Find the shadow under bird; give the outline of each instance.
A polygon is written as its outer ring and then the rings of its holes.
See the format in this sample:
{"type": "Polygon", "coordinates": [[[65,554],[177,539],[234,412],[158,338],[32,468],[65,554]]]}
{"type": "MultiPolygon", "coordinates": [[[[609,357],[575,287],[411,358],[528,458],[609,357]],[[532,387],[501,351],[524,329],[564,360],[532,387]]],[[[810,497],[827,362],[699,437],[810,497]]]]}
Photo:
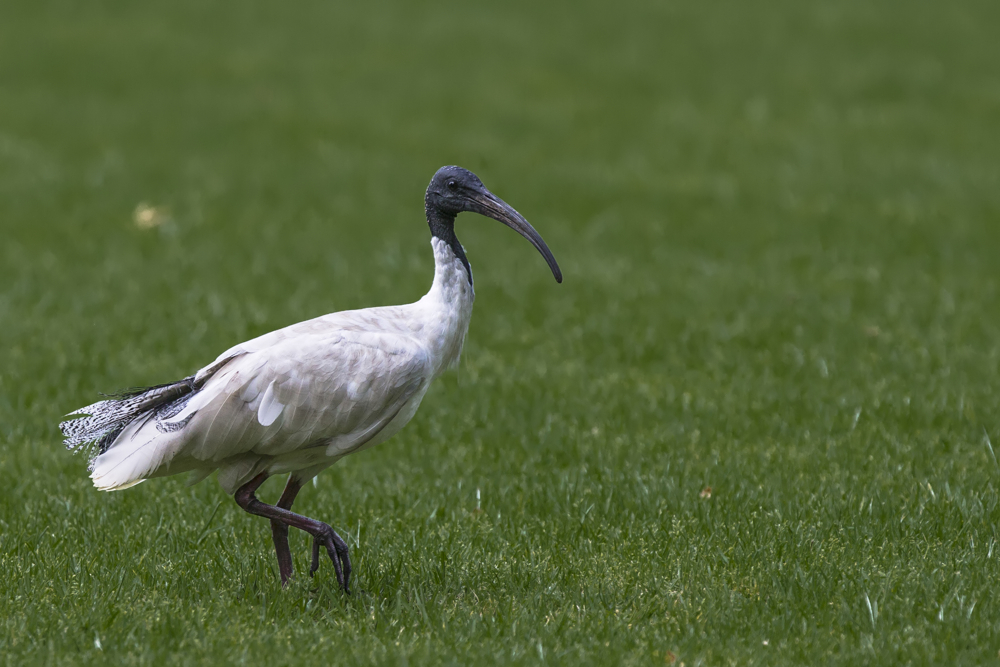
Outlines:
{"type": "Polygon", "coordinates": [[[474,173],[453,165],[437,170],[426,191],[425,208],[435,262],[434,280],[428,293],[415,303],[334,313],[301,322],[234,346],[195,374],[180,381],[119,394],[69,414],[75,419],[59,424],[68,449],[89,451],[91,476],[97,489],[122,490],[150,478],[190,472],[195,483],[217,470],[219,483],[246,512],[269,519],[283,585],[294,573],[287,531],[291,526],[313,535],[311,576],[318,569],[321,547],[331,557],[339,585],[349,593],[351,567],[347,544],[328,524],[290,511],[303,484],[344,456],[388,440],[412,418],[431,382],[458,361],[469,324],[474,298],[472,270],[453,227],[458,213],[475,212],[509,226],[526,238],[543,255],[557,282],[563,282],[557,262],[540,235],[516,210],[491,193],[474,173]],[[277,504],[271,505],[256,499],[255,492],[270,475],[290,474],[277,504]]]}

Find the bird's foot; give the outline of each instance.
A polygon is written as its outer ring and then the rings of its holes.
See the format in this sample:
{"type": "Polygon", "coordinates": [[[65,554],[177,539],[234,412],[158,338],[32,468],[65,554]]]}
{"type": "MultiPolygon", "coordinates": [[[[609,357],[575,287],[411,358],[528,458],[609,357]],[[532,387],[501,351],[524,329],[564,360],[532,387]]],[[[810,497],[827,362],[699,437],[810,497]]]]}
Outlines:
{"type": "Polygon", "coordinates": [[[327,524],[322,524],[323,528],[320,533],[314,535],[312,554],[312,565],[310,571],[312,577],[319,568],[320,552],[320,547],[324,546],[334,566],[338,583],[345,593],[350,594],[349,585],[350,575],[352,570],[349,555],[349,549],[345,541],[327,524]]]}

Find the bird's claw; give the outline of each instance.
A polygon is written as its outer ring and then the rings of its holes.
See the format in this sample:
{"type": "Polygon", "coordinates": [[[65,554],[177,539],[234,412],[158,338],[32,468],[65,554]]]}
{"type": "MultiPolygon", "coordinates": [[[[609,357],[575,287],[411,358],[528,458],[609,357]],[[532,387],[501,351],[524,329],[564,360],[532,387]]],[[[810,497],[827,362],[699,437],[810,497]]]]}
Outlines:
{"type": "Polygon", "coordinates": [[[312,552],[312,564],[310,570],[310,577],[314,576],[319,567],[320,555],[320,547],[324,546],[334,566],[338,583],[345,593],[350,594],[349,585],[350,575],[352,570],[349,555],[349,550],[345,541],[330,527],[326,525],[326,530],[314,537],[312,552]]]}

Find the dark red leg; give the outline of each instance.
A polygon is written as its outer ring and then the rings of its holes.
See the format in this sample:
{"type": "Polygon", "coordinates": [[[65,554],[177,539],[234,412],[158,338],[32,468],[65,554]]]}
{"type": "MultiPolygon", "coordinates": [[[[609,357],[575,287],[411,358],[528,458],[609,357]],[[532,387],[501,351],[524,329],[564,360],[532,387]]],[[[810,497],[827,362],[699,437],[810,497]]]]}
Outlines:
{"type": "MultiPolygon", "coordinates": [[[[294,572],[293,563],[288,541],[288,525],[278,520],[271,520],[272,535],[276,551],[282,585],[285,586],[294,572]]],[[[299,491],[303,486],[293,473],[289,477],[283,492],[275,506],[289,511],[299,491]]]]}
{"type": "Polygon", "coordinates": [[[236,491],[235,499],[239,506],[249,513],[283,523],[287,526],[292,526],[309,533],[314,536],[313,558],[313,573],[317,567],[319,543],[325,546],[328,554],[334,566],[338,582],[345,592],[349,593],[349,581],[351,569],[347,544],[328,524],[300,515],[283,508],[266,504],[255,498],[255,492],[266,479],[268,474],[263,472],[236,491]]]}

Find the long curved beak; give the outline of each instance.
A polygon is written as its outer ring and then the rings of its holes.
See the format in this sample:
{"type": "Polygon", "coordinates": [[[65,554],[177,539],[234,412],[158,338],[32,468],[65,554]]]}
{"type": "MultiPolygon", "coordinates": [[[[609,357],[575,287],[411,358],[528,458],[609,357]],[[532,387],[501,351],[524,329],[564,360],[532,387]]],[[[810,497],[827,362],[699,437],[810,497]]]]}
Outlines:
{"type": "Polygon", "coordinates": [[[540,253],[547,263],[557,283],[562,283],[562,274],[556,260],[543,239],[527,220],[512,207],[489,191],[485,191],[470,198],[471,209],[480,214],[496,220],[515,230],[532,244],[540,253]]]}

